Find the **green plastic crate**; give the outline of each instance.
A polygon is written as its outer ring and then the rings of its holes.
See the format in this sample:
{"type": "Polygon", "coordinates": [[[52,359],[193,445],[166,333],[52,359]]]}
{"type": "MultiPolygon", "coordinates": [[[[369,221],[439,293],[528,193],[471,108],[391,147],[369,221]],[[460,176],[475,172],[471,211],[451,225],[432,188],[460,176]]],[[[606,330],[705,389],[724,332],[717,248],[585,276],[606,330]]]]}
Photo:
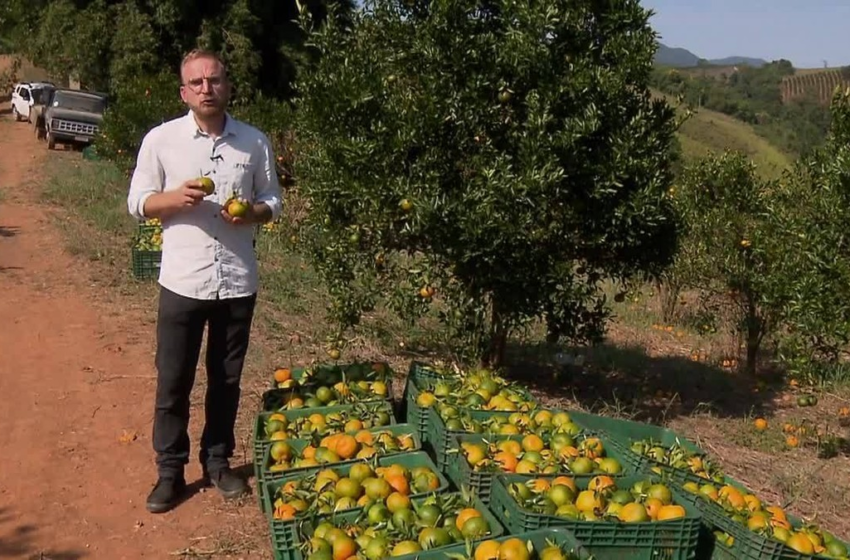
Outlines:
{"type": "Polygon", "coordinates": [[[134,277],[141,280],[156,279],[158,278],[161,265],[162,251],[156,251],[141,250],[133,246],[132,251],[132,269],[134,277]]]}
{"type": "MultiPolygon", "coordinates": [[[[432,408],[428,410],[427,434],[425,439],[433,453],[438,466],[445,468],[447,464],[447,452],[452,445],[455,437],[471,434],[475,432],[449,430],[437,411],[432,408]]],[[[502,412],[474,411],[463,411],[472,419],[478,421],[486,421],[494,417],[507,418],[514,412],[502,412]]],[[[571,410],[548,409],[539,409],[534,413],[544,410],[554,413],[565,412],[571,416],[571,410]]],[[[581,430],[585,429],[578,422],[574,422],[581,430]]],[[[482,432],[482,435],[488,435],[488,432],[482,432]]]]}
{"type": "Polygon", "coordinates": [[[427,379],[434,380],[449,378],[449,376],[439,374],[434,370],[432,365],[418,360],[412,360],[408,370],[408,379],[417,380],[423,380],[427,379]]]}
{"type": "Polygon", "coordinates": [[[612,418],[578,411],[574,411],[571,415],[575,421],[590,429],[608,434],[612,440],[628,448],[632,441],[652,438],[666,447],[678,443],[690,452],[700,455],[706,455],[705,451],[696,444],[687,438],[668,429],[656,425],[612,418]]]}
{"type": "MultiPolygon", "coordinates": [[[[405,453],[409,451],[414,452],[422,450],[422,442],[415,433],[411,425],[403,423],[379,427],[369,429],[368,431],[373,433],[384,432],[389,432],[395,436],[407,434],[411,434],[413,438],[414,446],[412,450],[402,450],[391,452],[384,456],[391,456],[405,453]]],[[[278,480],[295,472],[320,468],[324,468],[325,464],[321,467],[303,467],[281,471],[275,471],[269,470],[273,463],[271,456],[271,444],[265,447],[262,462],[261,478],[265,481],[278,480]]],[[[299,442],[299,452],[312,443],[318,443],[308,439],[289,439],[288,443],[295,442],[299,442]]],[[[360,459],[350,459],[331,464],[332,466],[351,464],[362,460],[360,459]]]]}
{"type": "Polygon", "coordinates": [[[273,505],[273,497],[281,486],[290,481],[301,479],[326,469],[332,470],[342,477],[347,475],[352,465],[358,463],[367,463],[377,467],[387,466],[397,464],[410,469],[417,467],[428,467],[438,476],[440,485],[436,489],[425,492],[409,494],[412,499],[428,494],[445,492],[449,486],[449,482],[425,452],[419,451],[380,456],[375,461],[359,460],[307,469],[300,469],[300,472],[288,472],[282,476],[265,482],[263,491],[264,509],[271,523],[295,523],[296,521],[284,521],[272,519],[273,505]]]}
{"type": "MultiPolygon", "coordinates": [[[[432,391],[435,385],[441,378],[417,376],[419,377],[408,377],[408,381],[412,383],[412,387],[416,392],[416,396],[423,391],[432,391]]],[[[540,408],[540,403],[526,388],[518,383],[513,383],[513,385],[509,388],[522,396],[524,400],[531,402],[533,405],[529,411],[535,411],[540,408]]],[[[458,404],[456,407],[460,410],[483,410],[458,404]]],[[[506,412],[500,410],[491,412],[506,412]]],[[[445,379],[451,381],[451,377],[445,379]]]]}
{"type": "MultiPolygon", "coordinates": [[[[364,409],[386,412],[389,416],[389,424],[395,424],[396,422],[391,403],[387,401],[374,401],[376,402],[332,406],[328,407],[295,409],[276,412],[283,415],[290,421],[309,416],[315,413],[326,414],[335,412],[340,413],[344,416],[349,416],[349,419],[356,418],[356,411],[364,409]]],[[[265,433],[265,424],[268,419],[275,412],[261,412],[256,416],[253,434],[253,440],[257,449],[257,444],[261,444],[264,448],[268,443],[265,433]]]]}
{"type": "MultiPolygon", "coordinates": [[[[797,552],[775,539],[758,534],[750,530],[745,526],[736,522],[726,515],[722,507],[706,497],[696,496],[693,503],[700,512],[707,523],[731,535],[735,539],[732,548],[737,558],[747,560],[804,560],[814,558],[827,558],[826,556],[818,555],[809,556],[797,552]]],[[[729,477],[725,477],[723,484],[727,484],[747,493],[753,493],[739,482],[729,477]]],[[[803,521],[789,514],[787,518],[793,528],[798,528],[803,525],[803,521]]],[[[839,539],[846,548],[850,549],[850,545],[845,541],[839,539]]],[[[689,494],[686,490],[678,490],[682,495],[689,494]]]]}
{"type": "MultiPolygon", "coordinates": [[[[700,535],[701,516],[699,510],[691,503],[683,499],[676,488],[670,488],[674,503],[682,506],[686,512],[686,517],[661,522],[627,523],[612,521],[600,521],[592,522],[575,520],[532,512],[521,507],[509,494],[507,485],[514,482],[524,482],[526,478],[515,475],[499,475],[493,479],[490,508],[510,532],[519,533],[550,527],[563,527],[575,535],[579,541],[591,546],[600,545],[625,546],[652,550],[655,554],[654,558],[662,558],[666,560],[691,560],[695,558],[700,535]]],[[[647,479],[658,481],[658,476],[634,475],[617,479],[618,486],[628,488],[638,481],[647,479]]],[[[576,478],[576,485],[580,489],[586,489],[590,477],[576,478]]],[[[538,478],[553,479],[547,476],[538,478]]]]}
{"type": "MultiPolygon", "coordinates": [[[[490,503],[493,478],[502,473],[474,471],[460,452],[449,452],[447,461],[446,472],[458,488],[466,487],[487,504],[490,503]]],[[[504,436],[485,436],[473,434],[463,434],[455,437],[455,450],[462,443],[466,442],[481,443],[485,441],[496,442],[508,440],[520,441],[525,437],[520,435],[504,436]]],[[[622,477],[635,474],[634,470],[630,468],[618,448],[611,446],[604,438],[600,437],[605,448],[605,456],[617,459],[623,467],[623,473],[616,475],[609,475],[616,479],[622,477]]],[[[588,475],[575,475],[567,470],[563,472],[552,473],[551,476],[565,475],[591,478],[601,473],[595,473],[588,475]]],[[[543,476],[539,473],[532,474],[520,474],[514,475],[525,480],[529,480],[543,476]]],[[[588,437],[595,436],[591,432],[588,437]]]]}
{"type": "Polygon", "coordinates": [[[668,429],[655,425],[611,418],[579,412],[575,412],[572,416],[579,422],[592,428],[608,434],[611,441],[621,449],[634,469],[638,472],[653,473],[661,475],[665,480],[680,485],[690,481],[702,484],[709,482],[717,482],[709,479],[700,477],[688,469],[680,469],[659,462],[631,450],[632,442],[647,439],[651,439],[663,447],[670,447],[678,443],[687,451],[697,456],[704,457],[708,455],[705,451],[687,438],[668,429]]]}
{"type": "MultiPolygon", "coordinates": [[[[263,470],[261,469],[270,443],[265,434],[265,422],[273,412],[261,412],[256,415],[252,438],[254,474],[259,488],[264,480],[263,470]]],[[[325,413],[335,412],[351,414],[352,410],[362,407],[379,409],[389,414],[389,426],[397,423],[390,403],[386,401],[375,401],[377,402],[354,405],[342,405],[330,407],[290,410],[279,412],[291,421],[315,413],[325,413]]],[[[262,507],[262,499],[261,492],[257,491],[260,506],[262,507]]],[[[293,439],[304,439],[302,438],[289,438],[293,439]]]]}
{"type": "MultiPolygon", "coordinates": [[[[534,551],[533,558],[539,558],[540,552],[546,548],[551,543],[556,545],[577,560],[654,560],[658,558],[664,558],[649,548],[644,548],[613,544],[589,544],[579,541],[571,532],[561,527],[555,527],[508,535],[493,539],[500,543],[516,538],[526,542],[531,542],[534,551]]],[[[468,551],[474,552],[476,546],[454,545],[438,552],[424,551],[417,556],[418,560],[446,560],[448,554],[458,554],[473,558],[472,554],[468,555],[468,551]]]]}
{"type": "MultiPolygon", "coordinates": [[[[327,375],[329,381],[334,383],[342,381],[343,376],[350,368],[363,366],[367,362],[352,362],[343,364],[329,363],[319,363],[314,365],[294,368],[290,368],[293,379],[300,382],[303,378],[307,370],[314,370],[316,375],[327,375]]],[[[382,364],[382,372],[372,369],[366,376],[366,380],[381,380],[389,383],[394,377],[393,370],[387,362],[378,361],[369,363],[382,364]]],[[[277,383],[272,377],[270,389],[275,389],[279,388],[277,383]]],[[[285,366],[278,366],[281,368],[285,366]]]]}
{"type": "MultiPolygon", "coordinates": [[[[429,410],[434,407],[422,407],[417,404],[417,400],[420,394],[426,389],[431,387],[427,384],[433,382],[433,380],[426,380],[422,382],[426,385],[419,385],[416,380],[408,377],[404,391],[405,413],[406,421],[419,427],[420,432],[420,437],[426,442],[430,443],[427,436],[429,428],[430,417],[429,410]]],[[[461,406],[455,406],[461,413],[468,412],[477,412],[484,416],[491,415],[502,414],[506,412],[510,413],[513,411],[487,411],[461,406]]],[[[534,403],[535,407],[539,407],[539,402],[525,389],[518,386],[514,388],[519,391],[525,398],[530,400],[534,403]]],[[[533,411],[539,410],[539,408],[534,408],[533,411]]]]}
{"type": "Polygon", "coordinates": [[[713,533],[713,527],[703,518],[699,543],[696,560],[737,560],[739,556],[734,549],[734,545],[731,547],[717,539],[713,533]]]}
{"type": "MultiPolygon", "coordinates": [[[[308,383],[297,387],[285,388],[275,388],[266,390],[262,396],[262,410],[266,412],[282,411],[291,398],[300,397],[306,401],[306,395],[315,392],[317,385],[308,383]]],[[[322,407],[329,406],[338,406],[342,404],[369,403],[367,402],[392,401],[392,380],[386,381],[387,391],[387,396],[371,395],[367,398],[335,405],[322,405],[322,407]]],[[[306,406],[302,409],[312,409],[320,407],[308,407],[306,406]]]]}
{"type": "MultiPolygon", "coordinates": [[[[272,527],[272,542],[273,550],[276,560],[304,560],[305,556],[301,552],[302,548],[312,534],[315,527],[323,521],[328,521],[332,523],[343,523],[355,520],[361,512],[357,510],[351,510],[347,512],[322,516],[313,516],[294,527],[290,526],[290,530],[285,532],[272,527]]],[[[504,534],[504,529],[501,524],[488,508],[479,500],[473,498],[471,506],[479,510],[490,525],[491,533],[484,538],[470,541],[474,543],[493,538],[498,538],[504,534]]],[[[421,557],[421,553],[399,556],[394,558],[402,560],[415,560],[421,557]]],[[[415,506],[421,504],[435,494],[430,494],[412,500],[415,506]]],[[[439,554],[450,547],[433,548],[429,552],[433,554],[439,554]]],[[[443,497],[457,493],[443,493],[443,497]]]]}
{"type": "Polygon", "coordinates": [[[405,418],[406,422],[416,427],[417,433],[421,440],[426,441],[428,426],[428,415],[429,407],[421,407],[416,402],[420,392],[416,387],[412,379],[408,378],[405,385],[404,397],[405,407],[405,418]]]}

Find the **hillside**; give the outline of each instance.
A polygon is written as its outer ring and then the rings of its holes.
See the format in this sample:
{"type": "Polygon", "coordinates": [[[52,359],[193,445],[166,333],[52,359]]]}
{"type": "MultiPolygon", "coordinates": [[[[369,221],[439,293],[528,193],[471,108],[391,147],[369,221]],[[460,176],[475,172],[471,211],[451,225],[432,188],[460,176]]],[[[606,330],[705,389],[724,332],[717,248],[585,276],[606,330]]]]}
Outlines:
{"type": "Polygon", "coordinates": [[[767,176],[778,176],[791,162],[790,158],[756,132],[750,125],[724,114],[704,109],[701,109],[683,124],[679,132],[679,137],[686,160],[704,155],[711,151],[720,152],[727,149],[739,151],[748,155],[767,176]]]}
{"type": "MultiPolygon", "coordinates": [[[[725,150],[736,150],[748,155],[759,167],[766,176],[777,177],[791,162],[791,158],[756,132],[752,126],[725,114],[705,109],[699,109],[682,126],[677,134],[686,162],[713,152],[721,153],[725,150]]],[[[654,89],[654,94],[665,98],[671,105],[675,105],[675,99],[654,89]]]]}
{"type": "Polygon", "coordinates": [[[817,71],[797,71],[794,75],[785,77],[779,85],[783,103],[806,97],[811,97],[820,104],[829,104],[836,88],[850,86],[850,69],[825,69],[817,71]]]}

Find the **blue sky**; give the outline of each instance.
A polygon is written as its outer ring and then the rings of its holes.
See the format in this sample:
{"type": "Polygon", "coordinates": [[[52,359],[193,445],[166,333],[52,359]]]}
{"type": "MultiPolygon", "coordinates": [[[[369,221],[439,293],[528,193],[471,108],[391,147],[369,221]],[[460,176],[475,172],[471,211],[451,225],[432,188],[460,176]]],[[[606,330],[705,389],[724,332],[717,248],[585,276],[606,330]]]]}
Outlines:
{"type": "Polygon", "coordinates": [[[651,23],[665,45],[685,48],[704,58],[721,58],[734,55],[756,57],[771,60],[782,58],[789,60],[798,68],[822,67],[825,59],[830,67],[850,65],[850,0],[641,0],[642,5],[655,11],[651,23]]]}

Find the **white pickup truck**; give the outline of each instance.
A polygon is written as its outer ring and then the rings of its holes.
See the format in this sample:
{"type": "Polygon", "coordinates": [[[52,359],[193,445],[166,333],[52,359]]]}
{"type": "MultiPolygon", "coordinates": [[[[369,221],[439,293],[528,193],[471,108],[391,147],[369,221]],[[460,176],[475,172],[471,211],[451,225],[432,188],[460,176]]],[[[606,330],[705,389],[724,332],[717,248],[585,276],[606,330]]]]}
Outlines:
{"type": "Polygon", "coordinates": [[[16,121],[25,121],[32,122],[32,107],[44,104],[46,99],[55,88],[54,84],[50,82],[23,82],[15,85],[12,92],[11,103],[11,109],[16,121]]]}

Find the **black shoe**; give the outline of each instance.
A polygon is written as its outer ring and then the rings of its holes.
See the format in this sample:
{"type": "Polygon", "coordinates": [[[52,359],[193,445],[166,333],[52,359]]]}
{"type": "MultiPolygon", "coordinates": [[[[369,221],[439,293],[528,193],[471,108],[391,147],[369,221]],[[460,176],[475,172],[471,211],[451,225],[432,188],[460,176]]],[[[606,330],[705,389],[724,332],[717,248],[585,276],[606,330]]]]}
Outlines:
{"type": "Polygon", "coordinates": [[[206,474],[204,478],[210,482],[222,495],[226,499],[233,499],[241,496],[247,493],[249,489],[246,481],[239,477],[227,466],[216,471],[206,474]]]}
{"type": "Polygon", "coordinates": [[[147,499],[146,507],[149,512],[154,513],[163,513],[168,511],[176,505],[186,488],[185,478],[181,477],[163,477],[161,476],[152,490],[147,499]]]}

